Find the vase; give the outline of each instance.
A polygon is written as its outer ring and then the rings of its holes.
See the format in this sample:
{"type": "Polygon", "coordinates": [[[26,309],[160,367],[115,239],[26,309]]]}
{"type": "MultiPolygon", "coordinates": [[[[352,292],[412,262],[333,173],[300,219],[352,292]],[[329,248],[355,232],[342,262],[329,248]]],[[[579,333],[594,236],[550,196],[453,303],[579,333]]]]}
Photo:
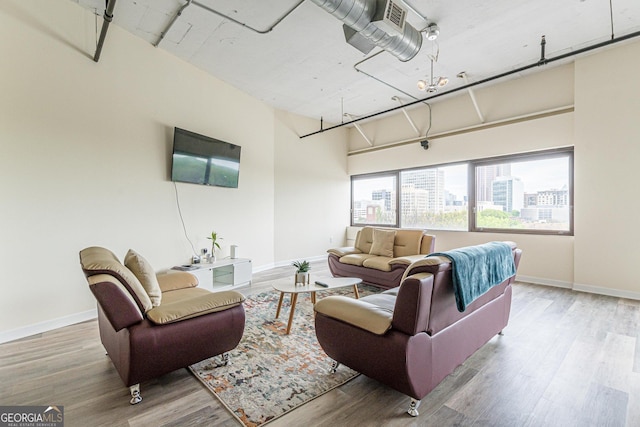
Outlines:
{"type": "Polygon", "coordinates": [[[309,283],[309,273],[307,272],[303,272],[301,273],[299,272],[295,274],[295,283],[305,285],[309,283]]]}

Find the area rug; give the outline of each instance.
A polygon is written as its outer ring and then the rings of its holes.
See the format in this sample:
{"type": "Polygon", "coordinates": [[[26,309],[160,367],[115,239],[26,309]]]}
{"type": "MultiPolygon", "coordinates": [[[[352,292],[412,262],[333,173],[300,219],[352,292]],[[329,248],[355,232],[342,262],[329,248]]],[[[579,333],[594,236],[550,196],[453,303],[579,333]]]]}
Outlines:
{"type": "MultiPolygon", "coordinates": [[[[322,350],[315,335],[312,305],[309,294],[299,294],[290,336],[285,334],[286,324],[289,314],[289,294],[286,298],[279,319],[274,319],[280,292],[274,291],[251,296],[245,301],[246,323],[243,337],[237,348],[230,352],[230,363],[226,366],[218,366],[221,361],[220,357],[211,358],[189,367],[192,372],[223,404],[245,426],[261,426],[356,377],[358,373],[342,366],[333,374],[329,373],[331,360],[322,350]]],[[[330,294],[353,295],[350,287],[317,293],[319,299],[330,294]]],[[[360,294],[365,295],[376,292],[375,288],[360,285],[360,294]]]]}

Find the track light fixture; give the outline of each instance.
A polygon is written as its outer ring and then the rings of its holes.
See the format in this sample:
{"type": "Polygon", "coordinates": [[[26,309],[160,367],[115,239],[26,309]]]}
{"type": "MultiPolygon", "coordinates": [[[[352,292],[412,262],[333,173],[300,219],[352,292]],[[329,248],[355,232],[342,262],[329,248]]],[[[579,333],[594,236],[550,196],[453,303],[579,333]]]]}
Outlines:
{"type": "Polygon", "coordinates": [[[417,81],[417,86],[419,90],[424,91],[431,93],[436,92],[438,88],[443,87],[448,83],[448,78],[444,77],[440,77],[434,78],[433,75],[433,67],[434,59],[430,57],[431,67],[430,76],[428,81],[422,79],[417,81]]]}

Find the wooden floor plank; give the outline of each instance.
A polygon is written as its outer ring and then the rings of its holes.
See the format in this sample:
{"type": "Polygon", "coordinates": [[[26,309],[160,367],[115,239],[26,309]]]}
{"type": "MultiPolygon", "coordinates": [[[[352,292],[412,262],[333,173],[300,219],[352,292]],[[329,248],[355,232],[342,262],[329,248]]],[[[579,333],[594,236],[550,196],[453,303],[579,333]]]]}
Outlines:
{"type": "MultiPolygon", "coordinates": [[[[407,415],[409,398],[365,376],[360,376],[274,421],[272,426],[341,426],[360,425],[383,426],[502,426],[576,426],[591,425],[640,426],[640,302],[518,282],[514,287],[511,317],[504,336],[495,337],[459,367],[422,401],[417,419],[407,415]]],[[[96,321],[89,321],[0,345],[0,405],[42,405],[57,404],[65,406],[66,426],[237,426],[237,422],[217,399],[185,368],[140,385],[144,400],[139,405],[129,406],[129,394],[100,344],[96,321]]],[[[240,290],[247,295],[270,291],[272,281],[295,274],[292,266],[283,266],[255,274],[251,285],[240,290]]],[[[330,275],[325,261],[312,262],[312,276],[319,277],[330,275]]]]}

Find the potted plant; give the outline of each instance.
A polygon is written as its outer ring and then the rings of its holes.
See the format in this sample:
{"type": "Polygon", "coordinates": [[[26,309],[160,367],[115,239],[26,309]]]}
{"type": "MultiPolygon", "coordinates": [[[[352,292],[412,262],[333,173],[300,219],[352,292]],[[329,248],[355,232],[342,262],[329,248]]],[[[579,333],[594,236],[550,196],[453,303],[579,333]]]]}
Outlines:
{"type": "Polygon", "coordinates": [[[297,269],[295,277],[295,283],[308,284],[309,282],[309,271],[311,267],[309,262],[305,260],[301,261],[295,261],[291,264],[297,269]]]}
{"type": "Polygon", "coordinates": [[[222,249],[217,241],[218,240],[222,240],[222,238],[217,236],[217,232],[213,231],[212,231],[210,237],[207,237],[208,240],[209,238],[212,242],[211,258],[211,262],[215,262],[216,260],[216,255],[215,253],[216,249],[222,249]]]}

